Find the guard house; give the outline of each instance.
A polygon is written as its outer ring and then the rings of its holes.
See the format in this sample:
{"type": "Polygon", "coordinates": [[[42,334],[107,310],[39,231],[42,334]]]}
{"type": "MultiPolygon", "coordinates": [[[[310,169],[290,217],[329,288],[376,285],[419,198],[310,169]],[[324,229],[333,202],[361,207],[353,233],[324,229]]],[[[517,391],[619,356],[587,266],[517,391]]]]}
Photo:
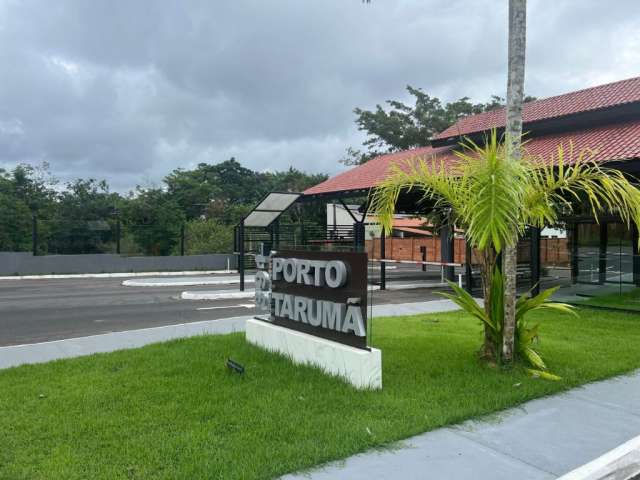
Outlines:
{"type": "MultiPolygon", "coordinates": [[[[586,148],[596,151],[594,160],[635,177],[640,176],[640,76],[629,79],[530,102],[523,108],[523,130],[528,141],[526,148],[530,154],[549,159],[562,144],[567,151],[571,145],[574,156],[586,148]]],[[[519,270],[530,285],[538,284],[542,274],[554,268],[559,280],[563,274],[570,283],[604,284],[610,282],[640,285],[640,257],[634,249],[638,239],[636,228],[630,230],[615,216],[601,217],[599,224],[591,216],[566,217],[560,225],[551,225],[541,231],[533,228],[521,242],[518,251],[519,270]]],[[[465,137],[480,143],[491,129],[496,128],[499,134],[504,131],[506,114],[504,108],[463,118],[432,139],[431,146],[402,151],[380,156],[331,178],[301,193],[292,204],[328,203],[345,202],[360,204],[359,216],[349,209],[354,221],[350,227],[352,231],[343,236],[357,248],[365,248],[364,219],[367,213],[367,195],[385,177],[390,166],[417,157],[429,160],[434,157],[445,162],[455,162],[454,151],[465,137]]],[[[450,225],[439,232],[439,252],[441,262],[452,262],[459,243],[455,243],[453,230],[450,225]]],[[[397,207],[398,213],[424,214],[416,210],[416,198],[400,197],[397,207]]],[[[473,255],[466,250],[465,269],[468,287],[472,289],[473,255]]],[[[375,257],[385,258],[384,236],[375,257]]],[[[272,223],[260,226],[273,232],[275,217],[271,215],[272,223]]],[[[325,224],[324,229],[329,242],[331,233],[325,224]]],[[[453,267],[446,274],[453,279],[453,267]]],[[[251,223],[251,214],[245,219],[251,223]]]]}

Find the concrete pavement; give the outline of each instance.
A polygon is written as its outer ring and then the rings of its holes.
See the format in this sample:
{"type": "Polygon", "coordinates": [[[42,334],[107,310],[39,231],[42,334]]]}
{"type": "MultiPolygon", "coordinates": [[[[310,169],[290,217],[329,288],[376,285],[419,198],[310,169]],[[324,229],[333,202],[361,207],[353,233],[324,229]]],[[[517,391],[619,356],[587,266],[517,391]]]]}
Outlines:
{"type": "MultiPolygon", "coordinates": [[[[329,479],[370,480],[396,478],[406,480],[418,479],[477,480],[487,479],[496,480],[533,480],[554,479],[587,463],[626,442],[640,434],[640,370],[635,373],[587,385],[556,396],[533,400],[521,406],[483,419],[468,421],[456,426],[436,430],[410,438],[394,450],[367,452],[310,472],[284,476],[286,480],[322,480],[329,479]]],[[[629,477],[575,476],[570,478],[633,478],[629,477]]]]}

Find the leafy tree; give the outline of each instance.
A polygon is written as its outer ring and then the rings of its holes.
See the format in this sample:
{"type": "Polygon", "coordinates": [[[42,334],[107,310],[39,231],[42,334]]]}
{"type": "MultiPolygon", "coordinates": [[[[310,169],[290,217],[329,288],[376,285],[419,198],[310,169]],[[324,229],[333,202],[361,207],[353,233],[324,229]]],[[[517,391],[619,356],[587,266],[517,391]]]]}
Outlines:
{"type": "MultiPolygon", "coordinates": [[[[50,174],[46,164],[39,166],[19,165],[10,172],[0,169],[0,251],[27,251],[31,250],[32,214],[38,217],[39,253],[98,253],[115,251],[117,212],[122,222],[121,251],[129,253],[166,254],[176,251],[182,222],[190,220],[213,219],[211,225],[235,226],[265,194],[271,191],[301,191],[326,179],[326,175],[308,174],[295,168],[274,172],[259,172],[246,168],[232,158],[217,164],[200,164],[193,170],[176,169],[165,177],[166,189],[138,189],[126,197],[110,191],[107,182],[93,179],[79,179],[66,183],[61,189],[50,174]]],[[[298,221],[304,213],[297,206],[286,221],[298,221]]],[[[224,234],[224,245],[229,235],[224,234]]]]}
{"type": "Polygon", "coordinates": [[[196,169],[190,171],[179,169],[174,171],[164,179],[170,195],[190,219],[199,217],[211,201],[220,201],[226,204],[254,204],[261,196],[260,175],[256,172],[242,166],[234,157],[218,164],[199,164],[196,169]]]}
{"type": "Polygon", "coordinates": [[[93,179],[78,179],[72,182],[67,183],[66,188],[58,194],[55,211],[49,220],[49,251],[60,253],[105,253],[114,251],[116,236],[115,213],[124,200],[116,193],[110,192],[106,182],[93,179]]]}
{"type": "Polygon", "coordinates": [[[32,243],[31,235],[32,231],[31,211],[24,202],[13,197],[0,189],[0,251],[26,251],[30,250],[32,243]]]}
{"type": "Polygon", "coordinates": [[[194,219],[186,223],[185,230],[185,248],[186,254],[190,255],[214,253],[228,253],[233,251],[233,226],[220,223],[213,219],[194,219]]]}
{"type": "MultiPolygon", "coordinates": [[[[51,214],[55,206],[55,181],[48,172],[48,165],[45,163],[35,167],[30,165],[20,164],[9,172],[0,169],[0,250],[11,251],[30,251],[32,244],[32,215],[45,217],[51,214]]],[[[47,226],[43,225],[39,230],[40,235],[46,238],[47,234],[47,226]]],[[[46,252],[46,243],[40,243],[40,253],[46,252]]]]}
{"type": "MultiPolygon", "coordinates": [[[[504,106],[504,98],[493,95],[487,103],[472,103],[467,96],[452,102],[444,103],[436,97],[432,97],[419,88],[408,86],[405,88],[415,100],[412,106],[397,100],[387,100],[387,110],[378,104],[373,111],[358,108],[354,110],[358,129],[367,133],[368,137],[363,144],[367,151],[363,151],[349,147],[341,163],[348,165],[362,164],[374,157],[386,153],[430,145],[431,139],[438,133],[444,130],[462,117],[498,108],[504,106]]],[[[534,97],[527,97],[525,101],[532,101],[534,97]]]]}
{"type": "Polygon", "coordinates": [[[223,224],[234,225],[257,203],[270,191],[285,191],[300,192],[326,179],[326,174],[308,174],[292,167],[282,172],[257,172],[241,166],[235,158],[217,164],[200,164],[193,170],[175,170],[165,178],[168,194],[181,207],[188,219],[211,218],[223,224]]]}
{"type": "Polygon", "coordinates": [[[136,195],[131,197],[125,205],[123,211],[126,228],[145,253],[151,255],[169,255],[180,241],[180,231],[185,220],[185,216],[179,205],[165,192],[160,189],[138,189],[136,195]]]}
{"type": "MultiPolygon", "coordinates": [[[[640,192],[621,172],[601,167],[593,159],[591,152],[583,152],[575,157],[571,151],[567,158],[561,146],[556,155],[545,162],[521,154],[522,160],[518,162],[510,160],[505,145],[499,144],[495,130],[484,146],[479,146],[470,142],[463,145],[457,164],[448,169],[434,159],[430,164],[421,159],[393,166],[387,179],[372,194],[372,211],[377,213],[385,230],[391,231],[397,198],[404,192],[411,190],[423,193],[423,201],[432,204],[435,211],[449,213],[455,225],[465,231],[467,242],[478,251],[481,263],[484,309],[478,306],[475,301],[467,292],[452,284],[455,294],[448,297],[483,322],[486,333],[481,355],[490,362],[501,363],[504,359],[505,307],[504,278],[497,264],[500,253],[508,246],[514,245],[528,226],[542,227],[555,224],[562,213],[571,213],[580,204],[573,199],[587,197],[590,210],[595,215],[605,212],[619,215],[626,224],[640,224],[640,192]]],[[[516,352],[539,373],[547,368],[532,346],[537,337],[537,326],[528,326],[524,317],[527,311],[536,308],[552,308],[567,311],[568,306],[546,302],[555,289],[550,289],[533,298],[522,297],[516,304],[514,333],[516,352]]]]}

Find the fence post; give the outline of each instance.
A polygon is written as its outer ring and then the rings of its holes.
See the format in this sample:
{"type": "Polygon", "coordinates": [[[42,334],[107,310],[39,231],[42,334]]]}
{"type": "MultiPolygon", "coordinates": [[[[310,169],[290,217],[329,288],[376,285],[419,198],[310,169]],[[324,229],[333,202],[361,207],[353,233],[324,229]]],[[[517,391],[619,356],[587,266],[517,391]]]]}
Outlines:
{"type": "Polygon", "coordinates": [[[365,227],[363,222],[359,221],[359,222],[354,223],[353,230],[354,228],[354,234],[353,238],[354,242],[354,247],[355,251],[359,252],[363,251],[365,243],[365,227]]]}
{"type": "MultiPolygon", "coordinates": [[[[380,264],[380,289],[385,291],[386,287],[386,263],[383,261],[380,264]]],[[[386,258],[386,247],[385,242],[386,232],[382,228],[380,239],[380,257],[382,261],[386,258]]],[[[373,251],[375,252],[375,243],[373,251]]]]}
{"type": "MultiPolygon", "coordinates": [[[[454,259],[454,229],[452,224],[448,223],[441,227],[440,233],[441,247],[441,263],[453,263],[454,259]]],[[[454,267],[448,266],[444,268],[445,278],[450,281],[454,281],[454,267]]]]}
{"type": "Polygon", "coordinates": [[[305,229],[304,219],[303,215],[301,215],[299,220],[300,226],[300,246],[304,248],[306,246],[305,229]]]}
{"type": "Polygon", "coordinates": [[[540,293],[540,276],[541,262],[540,249],[541,241],[540,243],[541,230],[537,227],[530,227],[530,238],[531,236],[530,245],[530,257],[531,279],[532,295],[534,296],[540,293]]]}
{"type": "Polygon", "coordinates": [[[471,294],[473,293],[473,280],[472,261],[472,257],[473,253],[470,242],[465,238],[465,278],[466,276],[465,288],[468,293],[471,294]]]}
{"type": "Polygon", "coordinates": [[[38,233],[37,216],[35,212],[32,215],[32,252],[33,256],[37,256],[38,254],[38,233]]]}
{"type": "Polygon", "coordinates": [[[238,262],[238,269],[240,284],[240,291],[245,291],[245,244],[244,219],[242,219],[239,225],[238,234],[238,245],[239,249],[238,262]]]}
{"type": "Polygon", "coordinates": [[[185,227],[184,222],[181,226],[180,236],[181,234],[180,243],[180,255],[183,256],[185,255],[185,227]]]}
{"type": "Polygon", "coordinates": [[[119,213],[116,213],[116,253],[119,255],[121,252],[121,226],[119,213]]]}
{"type": "Polygon", "coordinates": [[[608,231],[606,222],[601,222],[600,227],[599,261],[598,263],[599,277],[599,284],[603,284],[606,283],[607,256],[608,231]]]}
{"type": "MultiPolygon", "coordinates": [[[[427,249],[426,245],[424,246],[420,246],[419,249],[420,247],[421,258],[422,262],[426,262],[427,260],[427,249]]],[[[422,271],[425,272],[427,271],[427,265],[424,263],[423,263],[421,267],[422,267],[422,271]]]]}

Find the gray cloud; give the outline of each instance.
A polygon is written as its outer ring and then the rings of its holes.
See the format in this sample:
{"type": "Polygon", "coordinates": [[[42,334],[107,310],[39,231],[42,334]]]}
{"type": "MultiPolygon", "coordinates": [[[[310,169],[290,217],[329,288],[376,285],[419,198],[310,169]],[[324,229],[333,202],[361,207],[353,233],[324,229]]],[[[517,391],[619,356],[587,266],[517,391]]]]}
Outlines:
{"type": "MultiPolygon", "coordinates": [[[[311,171],[334,173],[341,169],[337,161],[347,146],[356,146],[363,138],[353,125],[353,107],[370,107],[389,98],[404,98],[407,83],[449,100],[467,95],[480,102],[493,93],[504,94],[506,82],[506,2],[425,0],[362,3],[357,0],[292,1],[243,1],[137,2],[106,0],[53,2],[0,0],[0,165],[8,168],[19,162],[49,161],[55,174],[64,179],[80,176],[106,178],[122,191],[139,183],[157,182],[174,167],[192,167],[199,162],[219,162],[233,155],[251,168],[276,170],[293,166],[311,171]]],[[[635,75],[640,64],[639,2],[618,0],[613,8],[604,1],[530,1],[527,92],[540,97],[635,75]]]]}

